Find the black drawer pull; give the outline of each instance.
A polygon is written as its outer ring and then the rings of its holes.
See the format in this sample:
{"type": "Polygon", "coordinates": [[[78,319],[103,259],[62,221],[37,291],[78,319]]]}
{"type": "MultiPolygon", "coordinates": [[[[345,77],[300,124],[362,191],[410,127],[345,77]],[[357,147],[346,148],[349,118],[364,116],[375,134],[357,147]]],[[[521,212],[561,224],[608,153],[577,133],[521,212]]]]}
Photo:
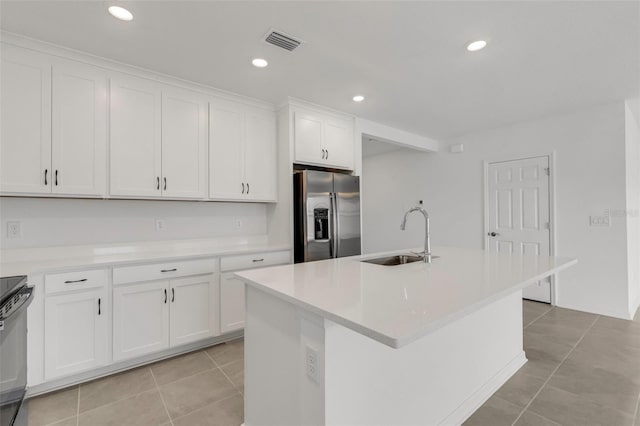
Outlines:
{"type": "Polygon", "coordinates": [[[167,291],[168,290],[164,289],[164,302],[166,305],[167,301],[167,291]]]}
{"type": "Polygon", "coordinates": [[[264,258],[260,258],[262,259],[253,259],[252,262],[260,262],[264,261],[264,258]]]}
{"type": "Polygon", "coordinates": [[[162,273],[173,272],[177,271],[177,268],[172,268],[174,269],[165,269],[161,270],[162,273]]]}
{"type": "Polygon", "coordinates": [[[100,317],[101,313],[101,298],[99,298],[98,301],[98,314],[100,317]]]}
{"type": "Polygon", "coordinates": [[[85,282],[88,280],[85,278],[81,279],[75,280],[68,280],[63,283],[68,284],[77,283],[85,282]]]}

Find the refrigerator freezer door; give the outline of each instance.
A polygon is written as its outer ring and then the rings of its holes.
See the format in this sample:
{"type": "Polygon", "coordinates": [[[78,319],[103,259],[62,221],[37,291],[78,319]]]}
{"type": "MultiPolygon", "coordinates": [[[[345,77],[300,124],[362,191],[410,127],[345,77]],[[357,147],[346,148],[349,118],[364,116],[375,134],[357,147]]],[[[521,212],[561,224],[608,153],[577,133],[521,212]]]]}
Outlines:
{"type": "Polygon", "coordinates": [[[337,257],[343,257],[361,254],[361,237],[360,214],[360,198],[359,177],[339,174],[334,174],[334,188],[335,196],[334,200],[336,212],[336,241],[337,257]]]}
{"type": "Polygon", "coordinates": [[[303,239],[305,243],[304,257],[304,261],[312,261],[333,258],[332,246],[333,220],[331,206],[331,193],[333,185],[331,173],[312,171],[305,171],[302,185],[304,186],[302,200],[304,204],[303,209],[306,213],[303,239]]]}

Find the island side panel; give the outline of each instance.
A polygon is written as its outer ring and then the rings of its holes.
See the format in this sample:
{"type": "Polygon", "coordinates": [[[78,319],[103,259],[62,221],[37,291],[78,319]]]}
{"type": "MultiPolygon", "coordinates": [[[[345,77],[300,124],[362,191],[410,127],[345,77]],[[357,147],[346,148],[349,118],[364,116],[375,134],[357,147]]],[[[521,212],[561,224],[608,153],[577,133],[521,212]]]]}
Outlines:
{"type": "Polygon", "coordinates": [[[300,425],[300,411],[299,382],[303,372],[300,360],[300,323],[296,308],[292,305],[247,285],[246,284],[245,300],[246,306],[245,329],[245,407],[245,426],[270,425],[300,425]]]}
{"type": "Polygon", "coordinates": [[[405,425],[428,424],[461,424],[526,362],[522,344],[522,309],[521,292],[517,291],[511,295],[484,307],[416,341],[398,349],[391,348],[344,327],[325,320],[325,407],[326,425],[360,425],[383,424],[405,425]]]}

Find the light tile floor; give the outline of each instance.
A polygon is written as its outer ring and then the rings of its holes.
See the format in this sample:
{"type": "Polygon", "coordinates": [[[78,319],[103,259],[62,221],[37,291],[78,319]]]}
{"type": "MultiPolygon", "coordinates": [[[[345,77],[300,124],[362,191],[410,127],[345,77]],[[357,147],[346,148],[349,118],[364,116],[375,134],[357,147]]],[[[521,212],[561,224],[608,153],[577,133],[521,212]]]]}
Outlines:
{"type": "MultiPolygon", "coordinates": [[[[525,301],[523,305],[524,345],[529,362],[518,372],[466,422],[465,426],[537,425],[586,426],[640,426],[638,407],[640,400],[640,315],[632,322],[558,308],[543,304],[525,301]]],[[[243,340],[236,340],[38,397],[30,401],[29,426],[128,425],[240,425],[243,418],[243,340]]]]}

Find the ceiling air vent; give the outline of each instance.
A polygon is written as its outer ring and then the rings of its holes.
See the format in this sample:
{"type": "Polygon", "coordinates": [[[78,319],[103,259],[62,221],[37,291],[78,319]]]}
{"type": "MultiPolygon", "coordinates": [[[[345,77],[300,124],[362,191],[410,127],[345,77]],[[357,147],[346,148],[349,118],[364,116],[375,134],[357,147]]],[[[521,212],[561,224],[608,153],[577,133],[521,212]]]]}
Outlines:
{"type": "Polygon", "coordinates": [[[282,32],[274,30],[272,30],[266,35],[265,40],[266,42],[289,51],[295,50],[302,42],[291,37],[292,36],[287,35],[282,32]]]}

